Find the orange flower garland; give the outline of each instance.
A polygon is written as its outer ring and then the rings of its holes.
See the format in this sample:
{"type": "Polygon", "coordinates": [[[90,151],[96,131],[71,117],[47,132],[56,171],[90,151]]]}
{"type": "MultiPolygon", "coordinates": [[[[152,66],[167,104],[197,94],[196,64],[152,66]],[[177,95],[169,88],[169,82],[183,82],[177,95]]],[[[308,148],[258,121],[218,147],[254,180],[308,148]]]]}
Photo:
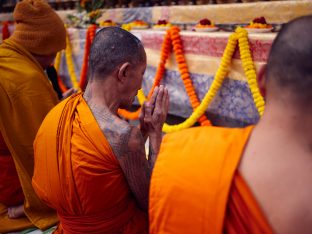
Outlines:
{"type": "MultiPolygon", "coordinates": [[[[160,61],[157,70],[155,77],[154,83],[151,89],[147,98],[148,100],[152,94],[155,87],[159,85],[161,80],[163,77],[165,70],[165,65],[173,46],[174,51],[180,73],[187,93],[190,99],[191,104],[194,110],[198,107],[200,103],[196,95],[189,73],[184,55],[182,46],[182,42],[179,34],[180,30],[178,27],[171,27],[166,33],[165,38],[162,45],[160,61]]],[[[131,112],[124,110],[119,109],[118,113],[126,119],[134,120],[138,118],[140,112],[140,108],[135,112],[131,112]]],[[[203,114],[198,121],[204,126],[211,125],[210,121],[203,114]]]]}
{"type": "Polygon", "coordinates": [[[83,62],[80,75],[79,87],[83,90],[85,89],[87,82],[87,76],[88,66],[89,56],[91,44],[94,38],[96,31],[96,25],[92,24],[94,25],[89,26],[88,30],[87,31],[86,37],[85,50],[83,62]]]}
{"type": "MultiPolygon", "coordinates": [[[[191,105],[194,110],[200,105],[200,103],[196,94],[195,91],[188,69],[183,51],[182,42],[180,35],[180,30],[177,26],[173,26],[170,31],[173,47],[175,53],[175,57],[178,64],[179,72],[180,70],[182,80],[184,84],[185,88],[190,100],[191,105]]],[[[202,115],[198,120],[202,126],[208,126],[212,124],[210,122],[205,115],[202,115]]]]}
{"type": "Polygon", "coordinates": [[[58,75],[57,78],[58,84],[62,92],[63,93],[67,91],[68,89],[64,84],[60,77],[58,75]]]}

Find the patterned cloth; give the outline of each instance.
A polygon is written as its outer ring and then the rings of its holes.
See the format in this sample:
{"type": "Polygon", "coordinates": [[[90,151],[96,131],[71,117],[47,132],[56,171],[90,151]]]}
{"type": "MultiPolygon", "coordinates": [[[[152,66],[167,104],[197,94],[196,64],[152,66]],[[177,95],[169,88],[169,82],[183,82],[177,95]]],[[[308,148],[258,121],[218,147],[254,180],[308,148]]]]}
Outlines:
{"type": "MultiPolygon", "coordinates": [[[[256,123],[259,117],[252,98],[241,63],[239,52],[235,51],[228,77],[224,82],[222,87],[208,109],[207,112],[214,121],[215,124],[229,126],[243,126],[256,123]]],[[[230,33],[222,32],[206,33],[186,32],[182,31],[181,35],[187,62],[197,94],[201,100],[208,90],[217,70],[230,33]]],[[[169,113],[186,118],[192,113],[192,109],[177,67],[174,56],[170,56],[167,62],[167,68],[163,82],[169,90],[170,96],[170,108],[169,113]]],[[[143,89],[146,95],[151,87],[153,82],[160,56],[161,44],[163,40],[165,32],[149,30],[132,31],[143,43],[147,53],[147,62],[148,66],[143,81],[143,89]]],[[[252,34],[249,36],[250,40],[250,46],[255,64],[257,68],[261,67],[266,61],[272,42],[276,35],[273,32],[268,34],[252,34]]],[[[68,28],[73,52],[73,58],[75,65],[76,74],[79,78],[83,58],[86,32],[86,29],[79,29],[68,28]]],[[[67,85],[71,86],[64,55],[63,55],[59,73],[67,85]]]]}

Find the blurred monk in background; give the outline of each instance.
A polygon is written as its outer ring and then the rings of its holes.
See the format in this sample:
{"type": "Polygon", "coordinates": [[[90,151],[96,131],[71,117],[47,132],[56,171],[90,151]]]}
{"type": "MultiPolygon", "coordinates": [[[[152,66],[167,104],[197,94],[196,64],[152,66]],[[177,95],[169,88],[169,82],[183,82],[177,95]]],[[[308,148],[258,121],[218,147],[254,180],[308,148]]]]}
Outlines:
{"type": "Polygon", "coordinates": [[[60,223],[55,233],[148,233],[147,211],[148,203],[148,193],[151,174],[159,149],[162,137],[161,131],[168,109],[168,91],[163,87],[156,88],[150,100],[143,106],[139,128],[131,126],[117,115],[118,108],[129,108],[141,86],[143,77],[146,67],[146,54],[141,42],[132,34],[118,27],[108,27],[100,30],[96,35],[90,50],[89,65],[89,82],[84,93],[79,93],[65,100],[59,104],[48,114],[40,128],[34,144],[35,154],[35,168],[33,180],[33,185],[40,198],[57,211],[60,223]],[[150,147],[148,158],[146,158],[144,144],[147,136],[149,137],[150,147]]]}
{"type": "Polygon", "coordinates": [[[13,15],[15,22],[15,30],[11,37],[3,42],[0,46],[0,168],[0,233],[12,232],[36,226],[41,229],[45,229],[55,224],[57,220],[55,212],[39,200],[32,187],[31,180],[33,173],[34,162],[33,155],[33,141],[41,123],[46,115],[58,102],[58,98],[44,70],[53,63],[56,53],[66,47],[66,32],[62,21],[44,0],[24,0],[16,5],[13,15]]]}
{"type": "Polygon", "coordinates": [[[290,22],[284,26],[273,43],[266,68],[265,76],[259,76],[259,87],[266,92],[266,108],[264,114],[256,126],[251,126],[240,129],[234,129],[218,127],[199,127],[165,135],[154,170],[151,183],[149,212],[150,222],[150,233],[155,234],[169,233],[188,234],[207,233],[211,234],[226,233],[276,233],[287,234],[296,233],[305,234],[312,233],[312,208],[311,204],[312,190],[312,57],[312,16],[306,16],[290,22]]]}

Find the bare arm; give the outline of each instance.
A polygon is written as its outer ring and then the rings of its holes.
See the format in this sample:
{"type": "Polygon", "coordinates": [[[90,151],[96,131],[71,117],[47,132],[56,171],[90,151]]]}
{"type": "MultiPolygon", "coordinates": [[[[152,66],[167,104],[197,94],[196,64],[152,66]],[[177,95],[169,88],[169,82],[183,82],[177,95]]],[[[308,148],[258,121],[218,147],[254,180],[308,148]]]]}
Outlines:
{"type": "Polygon", "coordinates": [[[148,195],[150,180],[152,169],[146,158],[144,145],[144,141],[140,131],[136,128],[132,126],[129,136],[129,140],[124,142],[124,147],[125,145],[124,151],[121,155],[117,157],[121,167],[127,179],[129,185],[139,204],[142,209],[147,210],[148,206],[148,195]]]}
{"type": "Polygon", "coordinates": [[[103,106],[100,107],[92,103],[92,100],[88,100],[89,96],[85,95],[85,97],[102,131],[110,144],[119,163],[124,173],[131,190],[136,198],[139,205],[143,210],[147,210],[148,206],[148,195],[151,173],[159,150],[162,137],[161,129],[168,110],[168,92],[162,87],[158,96],[158,88],[153,95],[150,102],[147,102],[144,109],[143,121],[146,132],[150,139],[150,153],[147,161],[145,151],[145,141],[139,128],[130,126],[129,124],[110,113],[107,107],[103,106]]]}
{"type": "Polygon", "coordinates": [[[143,210],[147,210],[148,204],[148,192],[151,173],[151,169],[145,155],[144,141],[141,133],[139,129],[135,127],[131,127],[129,124],[115,116],[109,111],[107,107],[94,104],[92,100],[88,100],[88,96],[85,95],[87,102],[103,133],[107,139],[117,159],[126,178],[130,188],[136,199],[139,205],[143,210]]]}

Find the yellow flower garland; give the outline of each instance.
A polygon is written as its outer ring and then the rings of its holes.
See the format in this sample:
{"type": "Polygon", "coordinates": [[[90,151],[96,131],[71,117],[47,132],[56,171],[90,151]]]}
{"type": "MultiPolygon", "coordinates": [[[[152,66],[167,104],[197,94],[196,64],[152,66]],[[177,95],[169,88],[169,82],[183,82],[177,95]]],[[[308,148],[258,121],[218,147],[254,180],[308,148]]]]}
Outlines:
{"type": "Polygon", "coordinates": [[[77,77],[75,73],[74,62],[73,64],[72,55],[72,51],[68,34],[67,32],[66,37],[66,51],[65,49],[66,63],[67,65],[70,78],[73,88],[80,90],[80,88],[77,81],[77,77]]]}
{"type": "MultiPolygon", "coordinates": [[[[222,58],[221,63],[216,74],[215,78],[212,83],[209,89],[201,103],[195,110],[190,117],[183,122],[179,124],[175,125],[169,125],[165,123],[163,127],[163,132],[169,133],[177,131],[188,128],[194,125],[200,116],[202,116],[213,99],[221,86],[224,79],[228,72],[228,68],[231,62],[232,57],[237,43],[237,39],[236,34],[232,34],[230,37],[222,58]]],[[[138,93],[138,97],[140,104],[143,104],[146,99],[141,88],[138,93]]]]}
{"type": "Polygon", "coordinates": [[[194,125],[199,117],[203,115],[218,91],[222,84],[222,83],[228,72],[228,69],[237,43],[237,39],[236,34],[232,34],[231,36],[230,34],[229,40],[224,52],[221,62],[214,79],[209,89],[201,103],[192,114],[191,116],[182,123],[176,125],[172,125],[164,124],[163,129],[164,132],[168,133],[177,131],[188,128],[194,125]]]}
{"type": "Polygon", "coordinates": [[[59,71],[61,60],[63,53],[63,51],[59,51],[56,56],[54,64],[54,66],[57,72],[59,71]]]}
{"type": "Polygon", "coordinates": [[[145,93],[144,95],[143,89],[140,89],[137,94],[137,97],[140,105],[142,106],[143,104],[146,100],[145,93]]]}
{"type": "MultiPolygon", "coordinates": [[[[188,128],[194,125],[200,116],[202,116],[208,107],[223,83],[224,78],[226,77],[231,60],[238,41],[241,57],[242,63],[247,80],[249,86],[256,106],[258,111],[261,116],[263,112],[265,104],[263,98],[260,93],[257,84],[256,73],[253,61],[251,57],[249,45],[248,40],[248,35],[246,29],[238,28],[235,33],[230,36],[222,58],[221,63],[218,69],[214,79],[209,89],[201,103],[192,114],[188,119],[181,123],[176,125],[169,125],[165,123],[163,127],[163,131],[167,133],[173,132],[188,128]]],[[[146,100],[145,96],[141,88],[138,93],[139,104],[140,102],[141,106],[146,100]]]]}
{"type": "Polygon", "coordinates": [[[255,105],[258,111],[261,117],[264,111],[265,103],[263,98],[259,90],[257,83],[257,75],[255,69],[255,68],[251,55],[248,39],[248,34],[246,30],[240,27],[238,27],[235,32],[236,32],[238,36],[240,55],[242,61],[242,65],[244,69],[245,75],[246,75],[248,84],[250,88],[255,105]]]}

